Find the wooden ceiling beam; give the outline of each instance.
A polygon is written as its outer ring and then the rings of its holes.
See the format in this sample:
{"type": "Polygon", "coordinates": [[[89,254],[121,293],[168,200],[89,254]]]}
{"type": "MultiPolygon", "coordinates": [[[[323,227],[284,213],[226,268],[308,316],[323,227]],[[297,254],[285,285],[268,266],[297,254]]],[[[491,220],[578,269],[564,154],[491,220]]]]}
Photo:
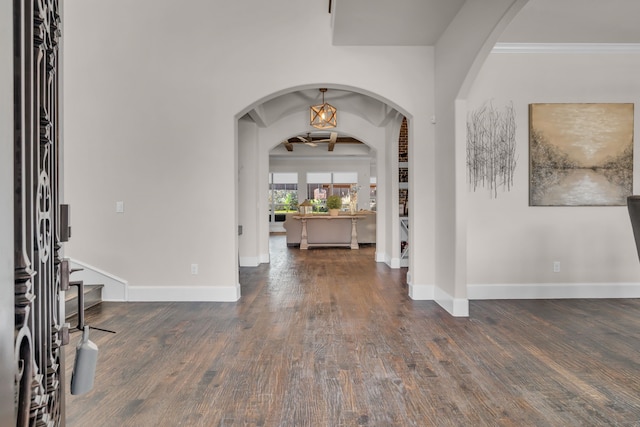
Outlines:
{"type": "MultiPolygon", "coordinates": [[[[336,143],[346,143],[361,144],[362,142],[355,138],[349,137],[339,137],[336,139],[336,143]]],[[[291,144],[295,144],[304,143],[304,141],[302,141],[296,137],[292,138],[291,138],[286,141],[287,142],[291,144]]],[[[316,142],[325,140],[324,142],[328,142],[330,141],[326,141],[327,138],[317,137],[314,138],[310,138],[311,143],[312,142],[316,142]]]]}

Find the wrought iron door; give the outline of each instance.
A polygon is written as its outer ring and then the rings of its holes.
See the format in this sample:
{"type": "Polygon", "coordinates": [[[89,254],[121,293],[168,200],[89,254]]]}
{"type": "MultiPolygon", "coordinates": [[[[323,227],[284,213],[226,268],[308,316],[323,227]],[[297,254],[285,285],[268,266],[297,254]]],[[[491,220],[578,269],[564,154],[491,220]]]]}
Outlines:
{"type": "Polygon", "coordinates": [[[14,0],[14,117],[15,129],[14,186],[15,292],[16,426],[64,426],[64,369],[62,348],[63,328],[61,312],[61,246],[59,217],[60,151],[59,82],[59,45],[61,34],[61,22],[58,0],[14,0]]]}

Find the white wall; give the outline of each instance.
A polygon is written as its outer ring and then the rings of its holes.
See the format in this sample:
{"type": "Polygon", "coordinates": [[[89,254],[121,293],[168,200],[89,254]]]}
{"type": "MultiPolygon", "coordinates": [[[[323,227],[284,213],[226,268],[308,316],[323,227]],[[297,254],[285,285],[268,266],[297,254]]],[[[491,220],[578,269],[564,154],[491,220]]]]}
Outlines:
{"type": "MultiPolygon", "coordinates": [[[[495,53],[490,55],[472,87],[468,98],[468,109],[472,110],[489,101],[499,111],[512,101],[516,112],[518,159],[514,187],[510,192],[500,192],[493,200],[485,190],[467,191],[468,215],[468,278],[470,298],[479,298],[490,294],[495,285],[505,285],[517,289],[519,285],[551,284],[558,287],[566,285],[601,284],[605,286],[600,296],[616,296],[621,284],[637,284],[640,278],[640,267],[626,207],[528,207],[528,186],[528,104],[535,103],[583,102],[587,103],[610,102],[636,103],[640,96],[640,54],[507,54],[495,53]],[[553,273],[553,261],[561,261],[561,272],[553,273]]],[[[564,296],[589,296],[581,286],[573,286],[564,296]]],[[[635,150],[640,142],[638,128],[640,109],[635,108],[635,150]]],[[[500,286],[502,295],[517,297],[517,291],[500,286]]],[[[640,175],[640,168],[636,167],[633,175],[636,183],[640,175]]],[[[538,289],[538,295],[545,295],[545,291],[538,289]]]]}
{"type": "MultiPolygon", "coordinates": [[[[623,208],[590,209],[575,222],[593,231],[583,233],[563,224],[576,210],[542,210],[530,219],[517,204],[511,214],[522,215],[527,227],[510,226],[520,241],[536,239],[550,226],[554,237],[514,251],[504,249],[514,244],[503,232],[496,248],[481,254],[481,243],[498,223],[493,214],[494,205],[512,203],[518,192],[496,201],[476,200],[484,195],[465,193],[464,134],[466,108],[499,94],[556,95],[556,99],[611,98],[628,96],[636,86],[629,77],[638,68],[614,58],[610,69],[586,73],[591,81],[578,85],[586,76],[577,56],[578,66],[554,63],[560,57],[527,59],[484,70],[475,82],[474,78],[491,41],[525,0],[468,1],[436,47],[332,47],[330,21],[325,3],[284,0],[273,2],[216,2],[193,0],[188,5],[172,0],[101,1],[89,0],[65,3],[65,197],[72,205],[73,238],[66,248],[67,255],[128,280],[136,299],[157,299],[174,295],[195,299],[232,300],[239,298],[238,255],[242,246],[236,230],[242,215],[242,169],[238,119],[254,106],[295,89],[325,86],[354,89],[388,103],[409,118],[410,295],[417,299],[436,299],[452,313],[464,315],[468,284],[610,281],[621,283],[635,280],[633,242],[624,243],[626,226],[604,230],[602,224],[628,224],[623,208]],[[290,27],[301,22],[314,37],[313,56],[340,67],[296,67],[309,62],[308,37],[291,37],[290,27]],[[563,257],[561,275],[548,275],[548,257],[563,257]],[[578,249],[565,243],[573,239],[582,247],[597,246],[600,250],[578,249]],[[115,201],[125,201],[125,214],[115,214],[115,201]],[[190,264],[199,263],[199,275],[190,274],[190,264]],[[614,80],[623,72],[627,82],[614,80]],[[472,81],[474,92],[465,103],[472,81]]],[[[305,129],[282,122],[258,131],[259,151],[265,150],[264,141],[274,144],[305,129]],[[272,138],[263,139],[262,132],[272,132],[272,138]]],[[[266,206],[268,155],[257,156],[257,190],[260,206],[266,206]]],[[[257,259],[262,263],[269,259],[265,240],[259,240],[257,259]]],[[[384,150],[377,151],[378,177],[392,172],[380,162],[384,150]]],[[[258,213],[257,235],[268,236],[263,215],[258,213]]],[[[378,198],[393,196],[383,184],[378,198]]]]}
{"type": "Polygon", "coordinates": [[[259,160],[258,145],[258,126],[250,120],[242,119],[238,121],[238,171],[239,175],[238,202],[239,206],[238,213],[238,222],[242,229],[242,234],[238,236],[239,254],[239,262],[241,266],[256,266],[260,264],[259,249],[259,226],[258,207],[259,169],[258,164],[259,160]]]}
{"type": "MultiPolygon", "coordinates": [[[[128,293],[138,299],[159,299],[159,294],[179,295],[183,298],[232,300],[238,298],[238,248],[236,200],[238,189],[236,156],[237,120],[251,106],[297,87],[325,84],[356,88],[385,101],[419,121],[432,116],[433,82],[433,49],[424,47],[331,47],[330,17],[324,3],[290,0],[218,3],[205,0],[191,0],[188,6],[173,0],[102,1],[90,0],[66,2],[65,87],[65,197],[72,206],[74,235],[66,250],[69,256],[126,279],[135,292],[128,293]],[[305,34],[314,34],[313,56],[341,67],[298,67],[309,62],[308,37],[291,37],[291,28],[305,22],[305,34]],[[115,201],[125,201],[125,214],[115,214],[115,201]],[[190,274],[190,264],[199,263],[199,275],[190,274]]],[[[433,159],[425,159],[422,170],[416,172],[416,179],[429,172],[433,159]]],[[[424,143],[432,143],[430,134],[423,134],[424,143]]],[[[431,259],[434,253],[423,253],[420,258],[431,259]]],[[[432,279],[426,275],[417,279],[428,283],[432,279]]],[[[265,164],[259,159],[260,174],[265,164]]]]}

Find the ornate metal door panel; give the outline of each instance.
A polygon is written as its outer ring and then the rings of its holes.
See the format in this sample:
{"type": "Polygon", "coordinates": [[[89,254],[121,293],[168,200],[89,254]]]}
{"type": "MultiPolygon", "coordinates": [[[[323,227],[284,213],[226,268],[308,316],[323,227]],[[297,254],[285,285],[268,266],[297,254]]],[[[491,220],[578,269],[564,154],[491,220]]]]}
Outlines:
{"type": "Polygon", "coordinates": [[[14,160],[15,288],[15,314],[16,402],[16,426],[56,426],[64,424],[64,405],[63,356],[61,347],[62,327],[60,284],[61,248],[59,218],[59,178],[60,134],[58,101],[59,91],[58,76],[60,29],[61,22],[57,0],[14,0],[14,88],[15,156],[14,160]]]}

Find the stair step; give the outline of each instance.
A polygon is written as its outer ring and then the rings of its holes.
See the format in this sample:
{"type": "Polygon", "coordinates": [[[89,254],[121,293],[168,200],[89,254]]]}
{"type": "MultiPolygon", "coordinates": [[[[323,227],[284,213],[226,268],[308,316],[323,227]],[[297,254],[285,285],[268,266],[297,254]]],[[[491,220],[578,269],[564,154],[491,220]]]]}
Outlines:
{"type": "MultiPolygon", "coordinates": [[[[99,284],[97,285],[84,285],[84,306],[85,310],[102,302],[102,290],[104,285],[99,284]]],[[[78,314],[78,305],[77,298],[78,288],[72,285],[65,293],[65,314],[67,319],[78,314]]]]}

